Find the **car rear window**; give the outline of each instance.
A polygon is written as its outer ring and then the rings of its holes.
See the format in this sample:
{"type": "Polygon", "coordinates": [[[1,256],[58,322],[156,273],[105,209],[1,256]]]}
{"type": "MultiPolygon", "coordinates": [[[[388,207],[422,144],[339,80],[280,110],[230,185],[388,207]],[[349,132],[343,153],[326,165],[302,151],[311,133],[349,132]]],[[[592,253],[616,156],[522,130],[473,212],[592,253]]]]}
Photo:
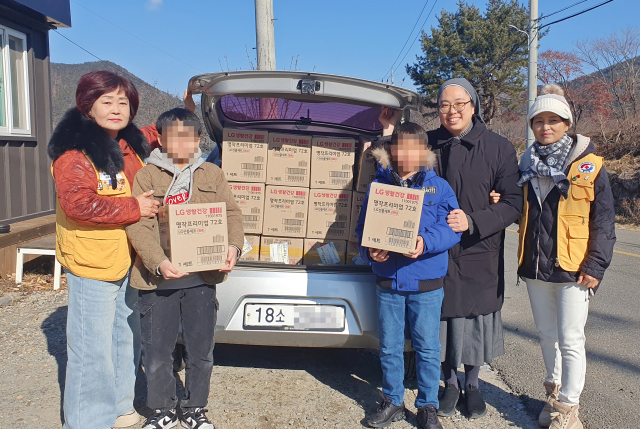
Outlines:
{"type": "Polygon", "coordinates": [[[343,125],[370,131],[381,131],[382,126],[378,119],[380,112],[380,107],[371,107],[335,102],[317,102],[311,103],[279,98],[239,97],[232,95],[225,95],[219,101],[222,112],[228,119],[238,122],[253,122],[263,120],[267,121],[278,120],[293,120],[298,121],[302,118],[309,118],[315,122],[343,125]]]}

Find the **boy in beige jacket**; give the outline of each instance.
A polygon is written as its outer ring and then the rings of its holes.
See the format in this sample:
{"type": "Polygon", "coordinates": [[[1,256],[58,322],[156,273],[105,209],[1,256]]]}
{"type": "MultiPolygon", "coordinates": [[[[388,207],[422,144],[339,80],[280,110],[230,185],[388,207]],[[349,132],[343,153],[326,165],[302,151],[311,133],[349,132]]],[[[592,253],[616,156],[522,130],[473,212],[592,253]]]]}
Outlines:
{"type": "Polygon", "coordinates": [[[140,290],[140,297],[136,305],[141,315],[141,331],[144,368],[148,387],[147,404],[154,412],[143,425],[143,429],[164,429],[176,426],[179,420],[187,429],[215,429],[205,415],[213,363],[214,333],[218,304],[216,297],[216,284],[224,281],[238,259],[244,240],[241,211],[235,201],[222,170],[212,163],[207,163],[199,156],[200,124],[196,115],[188,110],[177,108],[161,114],[156,125],[162,147],[154,150],[149,157],[147,165],[137,173],[133,187],[134,195],[154,190],[154,196],[162,205],[177,204],[225,202],[227,210],[229,249],[225,269],[188,274],[179,272],[166,256],[160,244],[157,218],[144,218],[126,228],[128,237],[137,254],[131,274],[131,285],[140,290]],[[176,393],[172,354],[181,327],[186,353],[185,398],[178,404],[176,393]]]}

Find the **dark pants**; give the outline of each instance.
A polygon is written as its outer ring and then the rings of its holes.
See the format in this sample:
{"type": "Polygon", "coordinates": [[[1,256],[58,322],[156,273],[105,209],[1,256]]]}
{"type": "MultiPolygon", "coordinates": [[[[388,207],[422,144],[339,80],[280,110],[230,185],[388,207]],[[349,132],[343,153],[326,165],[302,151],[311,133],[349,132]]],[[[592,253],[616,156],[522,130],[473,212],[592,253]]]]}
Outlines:
{"type": "Polygon", "coordinates": [[[176,383],[174,378],[172,353],[175,347],[181,324],[183,341],[186,351],[185,362],[186,366],[185,395],[180,405],[183,408],[206,407],[208,399],[213,362],[214,334],[218,307],[215,286],[203,285],[191,288],[168,290],[141,291],[139,300],[136,306],[141,314],[142,360],[147,380],[147,406],[153,409],[172,409],[177,407],[176,383]]]}

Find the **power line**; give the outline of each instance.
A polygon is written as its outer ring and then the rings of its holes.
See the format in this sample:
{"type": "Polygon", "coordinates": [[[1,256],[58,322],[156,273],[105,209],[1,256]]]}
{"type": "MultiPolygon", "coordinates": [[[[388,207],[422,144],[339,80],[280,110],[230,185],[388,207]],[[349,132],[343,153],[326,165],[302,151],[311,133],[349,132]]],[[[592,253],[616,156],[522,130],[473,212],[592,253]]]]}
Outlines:
{"type": "Polygon", "coordinates": [[[112,25],[148,45],[162,53],[183,64],[188,66],[201,73],[203,72],[197,68],[186,62],[155,46],[125,29],[116,24],[109,20],[103,17],[77,2],[78,1],[70,0],[75,4],[79,6],[112,25]]]}
{"type": "MultiPolygon", "coordinates": [[[[429,13],[425,19],[421,27],[421,29],[423,28],[430,16],[434,8],[438,1],[439,0],[435,0],[435,1],[432,6],[429,13]]],[[[418,33],[415,38],[411,45],[412,46],[414,45],[420,35],[420,33],[418,33]]],[[[410,50],[407,50],[407,51],[404,56],[400,61],[400,63],[402,63],[408,54],[410,50]]]]}
{"type": "Polygon", "coordinates": [[[96,58],[100,61],[105,61],[103,60],[94,54],[89,51],[70,39],[59,32],[57,28],[55,28],[55,33],[59,35],[78,47],[89,54],[96,58]]]}
{"type": "Polygon", "coordinates": [[[382,79],[384,79],[393,69],[396,63],[396,62],[404,50],[412,35],[426,7],[429,2],[429,0],[427,0],[424,5],[412,29],[398,55],[393,62],[391,67],[383,77],[382,79]]]}
{"type": "Polygon", "coordinates": [[[585,13],[587,12],[595,9],[611,2],[615,0],[607,0],[597,5],[577,13],[558,20],[552,22],[539,27],[538,30],[549,26],[569,19],[585,13]]]}
{"type": "Polygon", "coordinates": [[[561,9],[554,12],[540,17],[538,20],[539,21],[543,19],[545,19],[551,16],[571,8],[578,5],[579,4],[587,2],[589,0],[582,0],[573,4],[561,9]]]}

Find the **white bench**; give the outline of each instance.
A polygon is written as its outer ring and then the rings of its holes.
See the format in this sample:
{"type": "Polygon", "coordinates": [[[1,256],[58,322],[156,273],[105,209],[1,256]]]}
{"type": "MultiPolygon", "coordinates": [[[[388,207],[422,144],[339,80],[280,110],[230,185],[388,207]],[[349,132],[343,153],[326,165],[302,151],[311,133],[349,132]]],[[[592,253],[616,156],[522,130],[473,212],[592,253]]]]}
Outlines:
{"type": "Polygon", "coordinates": [[[28,254],[33,255],[50,255],[54,256],[54,290],[58,290],[60,288],[61,278],[61,266],[56,257],[55,256],[55,235],[43,238],[30,242],[25,243],[23,247],[17,247],[16,276],[15,280],[16,284],[22,283],[23,276],[24,256],[28,254]]]}

